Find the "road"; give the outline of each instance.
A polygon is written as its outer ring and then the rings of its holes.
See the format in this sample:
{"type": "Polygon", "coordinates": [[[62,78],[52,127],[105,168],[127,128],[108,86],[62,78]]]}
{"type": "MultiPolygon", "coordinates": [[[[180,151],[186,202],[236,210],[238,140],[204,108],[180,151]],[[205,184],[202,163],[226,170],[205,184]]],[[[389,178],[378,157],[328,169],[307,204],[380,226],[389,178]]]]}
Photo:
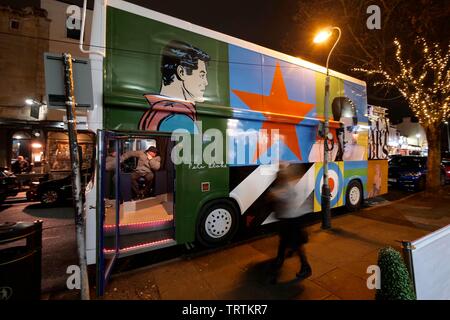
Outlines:
{"type": "Polygon", "coordinates": [[[42,238],[43,242],[42,255],[42,294],[54,291],[59,291],[64,290],[67,277],[66,272],[68,265],[77,265],[77,257],[73,209],[69,207],[61,207],[47,208],[43,207],[37,202],[27,202],[24,193],[19,193],[16,197],[7,199],[5,203],[0,206],[0,223],[7,222],[30,221],[43,220],[43,231],[42,238]]]}

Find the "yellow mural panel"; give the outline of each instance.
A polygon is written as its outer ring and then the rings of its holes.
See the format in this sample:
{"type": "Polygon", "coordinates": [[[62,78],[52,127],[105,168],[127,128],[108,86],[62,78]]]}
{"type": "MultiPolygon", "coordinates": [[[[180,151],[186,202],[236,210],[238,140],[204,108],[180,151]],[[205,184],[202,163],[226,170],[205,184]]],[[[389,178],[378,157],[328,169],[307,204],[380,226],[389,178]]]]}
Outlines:
{"type": "Polygon", "coordinates": [[[388,178],[388,164],[387,160],[369,160],[368,163],[367,190],[369,198],[388,193],[388,188],[387,184],[388,178]]]}

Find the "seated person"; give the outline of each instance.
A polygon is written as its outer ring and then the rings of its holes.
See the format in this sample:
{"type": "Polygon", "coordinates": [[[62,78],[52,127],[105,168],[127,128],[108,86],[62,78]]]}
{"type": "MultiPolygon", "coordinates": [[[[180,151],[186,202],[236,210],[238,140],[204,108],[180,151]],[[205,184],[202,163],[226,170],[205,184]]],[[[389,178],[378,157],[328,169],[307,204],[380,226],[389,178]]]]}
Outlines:
{"type": "Polygon", "coordinates": [[[23,156],[19,155],[17,158],[17,159],[12,165],[12,172],[15,174],[20,174],[29,172],[31,168],[29,163],[23,156]]]}
{"type": "Polygon", "coordinates": [[[138,157],[138,163],[135,170],[131,175],[132,182],[132,187],[135,197],[140,193],[139,186],[139,178],[143,176],[146,181],[146,185],[150,185],[154,177],[153,171],[159,170],[161,165],[161,157],[157,155],[157,151],[156,147],[151,146],[147,150],[131,151],[127,152],[122,155],[120,160],[122,162],[131,157],[138,157]]]}

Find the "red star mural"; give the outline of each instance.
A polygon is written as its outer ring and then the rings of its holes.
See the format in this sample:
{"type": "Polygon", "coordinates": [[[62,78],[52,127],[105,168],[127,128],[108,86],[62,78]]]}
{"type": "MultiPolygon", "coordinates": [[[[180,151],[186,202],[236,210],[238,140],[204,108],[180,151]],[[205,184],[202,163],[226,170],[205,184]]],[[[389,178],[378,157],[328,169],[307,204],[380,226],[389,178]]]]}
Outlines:
{"type": "MultiPolygon", "coordinates": [[[[270,121],[270,114],[279,115],[304,117],[307,113],[311,111],[315,105],[296,101],[289,100],[282,74],[279,64],[277,63],[271,89],[269,96],[235,90],[232,91],[253,111],[263,112],[266,119],[263,123],[261,129],[266,130],[269,136],[272,129],[278,129],[280,137],[284,143],[297,157],[300,161],[302,158],[295,126],[295,124],[287,123],[283,123],[270,121]]],[[[267,144],[260,144],[256,153],[255,159],[257,159],[269,149],[270,149],[273,142],[270,138],[267,144]]]]}

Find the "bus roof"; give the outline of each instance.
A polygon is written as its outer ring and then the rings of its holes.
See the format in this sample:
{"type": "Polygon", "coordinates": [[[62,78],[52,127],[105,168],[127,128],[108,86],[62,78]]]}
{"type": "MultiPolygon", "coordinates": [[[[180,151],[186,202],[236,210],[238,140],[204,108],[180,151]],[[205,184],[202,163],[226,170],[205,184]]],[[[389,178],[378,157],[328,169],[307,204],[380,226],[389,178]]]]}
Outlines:
{"type": "MultiPolygon", "coordinates": [[[[230,36],[225,34],[190,23],[186,21],[163,14],[122,0],[107,0],[107,5],[115,8],[170,25],[212,38],[220,41],[238,46],[249,50],[254,51],[291,63],[295,64],[320,73],[326,74],[326,68],[322,66],[309,62],[300,58],[291,56],[253,43],[230,36]]],[[[355,78],[330,69],[329,71],[330,75],[348,81],[365,86],[366,86],[366,82],[355,78]]]]}

